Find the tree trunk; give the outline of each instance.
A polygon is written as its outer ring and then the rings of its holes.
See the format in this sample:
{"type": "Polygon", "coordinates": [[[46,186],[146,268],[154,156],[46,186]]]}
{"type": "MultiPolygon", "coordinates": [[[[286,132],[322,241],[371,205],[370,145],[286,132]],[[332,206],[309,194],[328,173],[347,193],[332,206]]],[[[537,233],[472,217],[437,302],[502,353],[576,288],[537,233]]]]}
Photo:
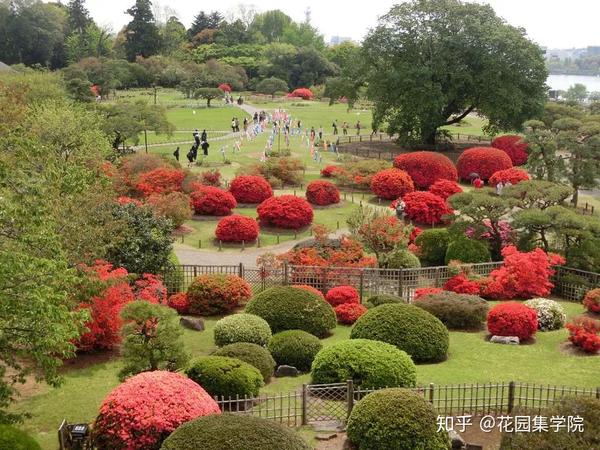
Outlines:
{"type": "Polygon", "coordinates": [[[574,191],[572,199],[573,206],[576,208],[577,208],[578,204],[579,191],[578,193],[579,186],[573,186],[574,191]]]}
{"type": "Polygon", "coordinates": [[[436,140],[437,130],[423,129],[421,131],[421,137],[423,144],[429,145],[433,145],[432,146],[436,144],[436,140]]]}
{"type": "Polygon", "coordinates": [[[209,97],[207,100],[207,107],[210,108],[210,104],[211,100],[209,97]]]}

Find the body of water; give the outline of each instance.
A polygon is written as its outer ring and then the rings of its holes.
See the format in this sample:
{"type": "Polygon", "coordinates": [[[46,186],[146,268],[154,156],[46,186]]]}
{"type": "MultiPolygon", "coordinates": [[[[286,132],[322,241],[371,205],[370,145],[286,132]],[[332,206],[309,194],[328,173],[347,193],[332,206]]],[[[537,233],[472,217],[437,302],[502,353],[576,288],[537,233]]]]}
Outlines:
{"type": "Polygon", "coordinates": [[[575,84],[579,83],[585,85],[589,92],[600,91],[600,77],[591,76],[569,75],[558,75],[550,74],[546,82],[546,83],[551,89],[558,90],[566,90],[575,84]]]}

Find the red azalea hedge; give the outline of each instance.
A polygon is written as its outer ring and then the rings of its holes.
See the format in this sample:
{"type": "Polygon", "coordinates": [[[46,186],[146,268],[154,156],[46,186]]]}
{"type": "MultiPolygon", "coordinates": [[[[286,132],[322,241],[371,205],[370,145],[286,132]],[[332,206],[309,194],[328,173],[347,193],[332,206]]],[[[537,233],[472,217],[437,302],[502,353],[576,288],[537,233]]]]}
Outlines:
{"type": "Polygon", "coordinates": [[[286,95],[289,97],[297,97],[301,98],[305,100],[309,100],[313,98],[313,93],[310,89],[306,88],[298,88],[286,95]]]}
{"type": "Polygon", "coordinates": [[[587,292],[584,298],[583,303],[589,313],[600,313],[600,288],[598,289],[594,289],[587,292]]]}
{"type": "Polygon", "coordinates": [[[167,194],[173,192],[178,192],[182,190],[183,182],[185,178],[185,172],[179,169],[167,168],[161,167],[142,174],[139,176],[136,188],[139,192],[145,196],[149,196],[153,194],[167,194]]]}
{"type": "Polygon", "coordinates": [[[231,183],[229,189],[231,193],[239,203],[243,203],[258,204],[273,196],[273,192],[271,187],[267,180],[263,177],[251,175],[242,175],[236,177],[231,183]]]}
{"type": "Polygon", "coordinates": [[[343,303],[334,308],[334,310],[339,324],[347,324],[349,325],[354,323],[364,314],[369,310],[361,304],[357,303],[343,303]]]}
{"type": "Polygon", "coordinates": [[[443,289],[447,291],[451,291],[456,293],[463,294],[479,295],[481,289],[480,284],[475,281],[469,279],[462,273],[455,276],[450,279],[444,284],[443,289]]]}
{"type": "Polygon", "coordinates": [[[521,136],[511,135],[504,135],[496,138],[491,143],[492,147],[497,148],[502,150],[510,157],[512,164],[516,166],[526,164],[528,157],[527,149],[528,145],[521,136]]]}
{"type": "Polygon", "coordinates": [[[415,186],[419,189],[427,189],[438,180],[443,179],[451,181],[456,181],[458,177],[457,169],[449,158],[439,153],[427,151],[418,151],[399,155],[395,158],[393,163],[396,168],[406,171],[412,179],[415,186]]]}
{"type": "Polygon", "coordinates": [[[463,192],[462,188],[456,182],[442,179],[437,181],[429,187],[429,192],[438,196],[445,200],[449,197],[457,193],[463,192]]]}
{"type": "Polygon", "coordinates": [[[572,344],[586,352],[594,354],[600,351],[600,322],[587,318],[580,318],[566,325],[566,328],[570,331],[569,340],[572,344]]]}
{"type": "Polygon", "coordinates": [[[309,183],[306,190],[306,199],[312,204],[322,206],[340,203],[340,194],[336,186],[332,182],[320,180],[316,180],[309,183]]]}
{"type": "Polygon", "coordinates": [[[472,173],[477,173],[482,180],[486,181],[497,171],[511,168],[513,165],[510,159],[506,153],[499,149],[488,147],[476,147],[465,150],[458,159],[457,164],[458,173],[461,179],[465,180],[469,180],[472,173]]]}
{"type": "Polygon", "coordinates": [[[354,287],[350,286],[338,286],[329,290],[325,296],[325,300],[332,306],[335,307],[342,304],[353,303],[360,303],[358,291],[354,287]]]}
{"type": "Polygon", "coordinates": [[[187,294],[184,292],[180,292],[170,296],[167,302],[168,306],[174,309],[180,314],[187,314],[189,311],[189,302],[187,298],[187,294]]]}
{"type": "Polygon", "coordinates": [[[415,290],[414,297],[415,300],[421,297],[432,294],[436,294],[441,292],[445,289],[433,287],[426,287],[424,288],[418,288],[415,290]]]}
{"type": "Polygon", "coordinates": [[[495,187],[499,182],[506,183],[508,180],[513,185],[517,184],[521,181],[525,181],[530,179],[529,174],[525,170],[517,168],[508,168],[510,169],[501,170],[494,173],[490,178],[488,182],[491,187],[495,187]]]}
{"type": "Polygon", "coordinates": [[[196,214],[205,215],[224,216],[230,214],[232,209],[237,206],[237,201],[231,193],[212,186],[200,186],[198,189],[190,194],[191,204],[196,214]]]}
{"type": "Polygon", "coordinates": [[[314,287],[309,285],[292,285],[292,287],[304,290],[314,294],[318,296],[324,300],[325,298],[322,292],[314,287]]]}
{"type": "Polygon", "coordinates": [[[141,373],[130,378],[118,386],[104,399],[93,428],[94,442],[97,448],[107,449],[140,450],[159,449],[164,439],[182,424],[199,417],[214,414],[221,414],[218,405],[202,387],[180,374],[166,371],[154,371],[141,373]]]}
{"type": "Polygon", "coordinates": [[[257,210],[260,223],[267,226],[271,226],[288,229],[299,229],[308,225],[313,221],[313,210],[309,203],[305,200],[299,197],[292,195],[280,195],[282,196],[269,198],[258,206],[257,210]]]}
{"type": "Polygon", "coordinates": [[[193,314],[204,315],[212,315],[230,313],[236,308],[246,303],[250,298],[252,294],[251,286],[242,278],[236,275],[214,274],[205,274],[197,277],[188,288],[187,292],[187,296],[189,304],[189,312],[193,314]]]}
{"type": "Polygon", "coordinates": [[[406,171],[395,168],[391,168],[380,171],[373,176],[371,182],[371,189],[374,194],[383,199],[390,200],[396,199],[414,191],[414,185],[413,181],[406,171]]]}
{"type": "Polygon", "coordinates": [[[504,336],[517,336],[521,340],[526,340],[532,337],[536,332],[538,327],[537,312],[521,303],[515,302],[506,302],[494,306],[489,312],[487,318],[488,331],[493,335],[504,336]]]}
{"type": "Polygon", "coordinates": [[[255,219],[245,216],[237,215],[233,215],[221,219],[218,224],[215,231],[216,238],[224,242],[250,242],[257,239],[259,232],[259,227],[257,222],[255,219]]]}
{"type": "Polygon", "coordinates": [[[339,172],[344,170],[339,166],[330,165],[323,168],[320,173],[322,177],[329,178],[333,177],[335,173],[339,172]]]}
{"type": "Polygon", "coordinates": [[[442,222],[442,216],[452,213],[452,209],[448,206],[443,198],[429,192],[417,191],[405,195],[403,198],[405,205],[405,212],[408,218],[420,224],[438,224],[442,222]]]}

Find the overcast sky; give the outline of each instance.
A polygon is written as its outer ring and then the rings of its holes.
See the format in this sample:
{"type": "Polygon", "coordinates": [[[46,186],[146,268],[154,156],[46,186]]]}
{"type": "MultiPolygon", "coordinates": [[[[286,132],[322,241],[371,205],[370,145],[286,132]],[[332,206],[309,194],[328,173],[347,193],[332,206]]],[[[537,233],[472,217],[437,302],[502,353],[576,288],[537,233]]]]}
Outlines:
{"type": "MultiPolygon", "coordinates": [[[[198,2],[187,0],[155,0],[158,4],[172,8],[185,25],[189,26],[195,14],[200,10],[218,10],[225,14],[230,13],[240,4],[252,4],[258,12],[273,9],[280,9],[297,21],[303,20],[305,11],[310,7],[312,22],[326,37],[327,42],[332,35],[345,36],[359,40],[377,23],[377,17],[387,12],[392,5],[400,2],[400,0],[369,0],[365,2],[356,0],[345,1],[333,0],[251,0],[247,1],[233,0],[203,0],[198,2]]],[[[589,45],[600,45],[600,29],[597,24],[600,13],[600,0],[477,0],[478,2],[491,4],[498,14],[514,25],[524,27],[530,37],[541,45],[553,48],[585,47],[589,45]]],[[[124,12],[135,0],[87,0],[87,6],[98,23],[105,25],[110,25],[116,32],[131,19],[124,12]]]]}

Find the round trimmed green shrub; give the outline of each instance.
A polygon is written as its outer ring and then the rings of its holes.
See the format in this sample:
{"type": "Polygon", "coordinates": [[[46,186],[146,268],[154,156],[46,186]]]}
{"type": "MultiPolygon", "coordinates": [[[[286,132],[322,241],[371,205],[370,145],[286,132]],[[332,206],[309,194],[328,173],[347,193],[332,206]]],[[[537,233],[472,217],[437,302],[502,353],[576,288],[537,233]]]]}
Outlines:
{"type": "Polygon", "coordinates": [[[369,297],[365,303],[368,308],[372,308],[384,304],[405,303],[404,299],[401,297],[389,294],[380,294],[369,297]]]}
{"type": "Polygon", "coordinates": [[[392,269],[399,269],[420,268],[421,264],[419,258],[414,254],[407,249],[395,249],[381,257],[381,262],[385,268],[392,269]]]}
{"type": "Polygon", "coordinates": [[[243,313],[228,316],[221,319],[216,323],[213,331],[215,343],[218,347],[239,342],[246,342],[256,344],[265,347],[272,335],[269,325],[265,320],[256,315],[243,313]]]}
{"type": "Polygon", "coordinates": [[[222,356],[236,358],[249,364],[258,369],[261,373],[266,384],[274,373],[275,361],[267,349],[256,344],[244,342],[239,342],[227,345],[219,349],[212,354],[214,356],[222,356]]]}
{"type": "Polygon", "coordinates": [[[410,357],[405,353],[392,345],[382,342],[364,339],[355,339],[340,342],[324,348],[316,355],[312,365],[312,383],[319,384],[339,383],[351,379],[357,384],[365,388],[404,387],[414,387],[416,383],[416,368],[410,357]]]}
{"type": "Polygon", "coordinates": [[[220,356],[207,356],[192,360],[185,372],[188,377],[206,390],[211,396],[236,397],[236,395],[253,397],[258,395],[260,388],[264,385],[263,378],[258,369],[247,363],[235,358],[220,356]]]}
{"type": "Polygon", "coordinates": [[[336,318],[334,310],[325,300],[310,292],[292,287],[273,287],[265,290],[253,297],[248,304],[245,311],[263,318],[270,326],[273,333],[288,330],[300,329],[319,337],[325,337],[336,325],[336,318]]]}
{"type": "Polygon", "coordinates": [[[445,256],[445,264],[447,264],[451,261],[455,260],[464,263],[483,263],[491,261],[491,254],[488,247],[485,243],[473,239],[459,238],[449,243],[445,256]]]}
{"type": "Polygon", "coordinates": [[[9,425],[0,425],[0,450],[41,450],[40,445],[30,436],[25,432],[9,425]]]}
{"type": "Polygon", "coordinates": [[[541,331],[551,331],[563,328],[566,321],[566,315],[564,309],[558,302],[544,298],[534,298],[524,302],[525,305],[535,310],[537,314],[538,322],[538,329],[541,331]]]}
{"type": "Polygon", "coordinates": [[[300,436],[290,429],[273,421],[247,415],[222,414],[203,417],[193,420],[182,425],[178,428],[163,442],[161,450],[247,450],[251,449],[260,450],[310,450],[311,448],[300,436]]]}
{"type": "Polygon", "coordinates": [[[440,266],[445,264],[445,258],[450,239],[450,236],[446,228],[438,228],[436,229],[427,229],[420,233],[415,240],[415,244],[420,248],[420,260],[423,266],[440,266]]]}
{"type": "Polygon", "coordinates": [[[474,295],[460,294],[448,291],[443,291],[439,293],[422,296],[415,300],[414,305],[423,309],[436,317],[449,329],[466,330],[481,329],[486,320],[489,308],[487,302],[480,297],[474,295]]]}
{"type": "Polygon", "coordinates": [[[269,340],[268,348],[278,365],[289,365],[295,367],[301,371],[309,371],[312,363],[316,355],[322,348],[322,344],[316,336],[301,330],[288,330],[276,334],[269,340]]]}
{"type": "Polygon", "coordinates": [[[446,359],[449,343],[449,335],[448,330],[441,321],[427,311],[410,304],[385,304],[369,310],[366,314],[360,317],[353,327],[350,335],[350,339],[369,339],[382,341],[394,345],[409,354],[415,362],[438,362],[446,359]]]}
{"type": "Polygon", "coordinates": [[[437,413],[431,404],[420,395],[410,390],[397,388],[380,390],[369,394],[355,405],[350,415],[347,426],[347,437],[358,450],[448,450],[450,446],[449,438],[446,432],[437,432],[437,413]]]}

